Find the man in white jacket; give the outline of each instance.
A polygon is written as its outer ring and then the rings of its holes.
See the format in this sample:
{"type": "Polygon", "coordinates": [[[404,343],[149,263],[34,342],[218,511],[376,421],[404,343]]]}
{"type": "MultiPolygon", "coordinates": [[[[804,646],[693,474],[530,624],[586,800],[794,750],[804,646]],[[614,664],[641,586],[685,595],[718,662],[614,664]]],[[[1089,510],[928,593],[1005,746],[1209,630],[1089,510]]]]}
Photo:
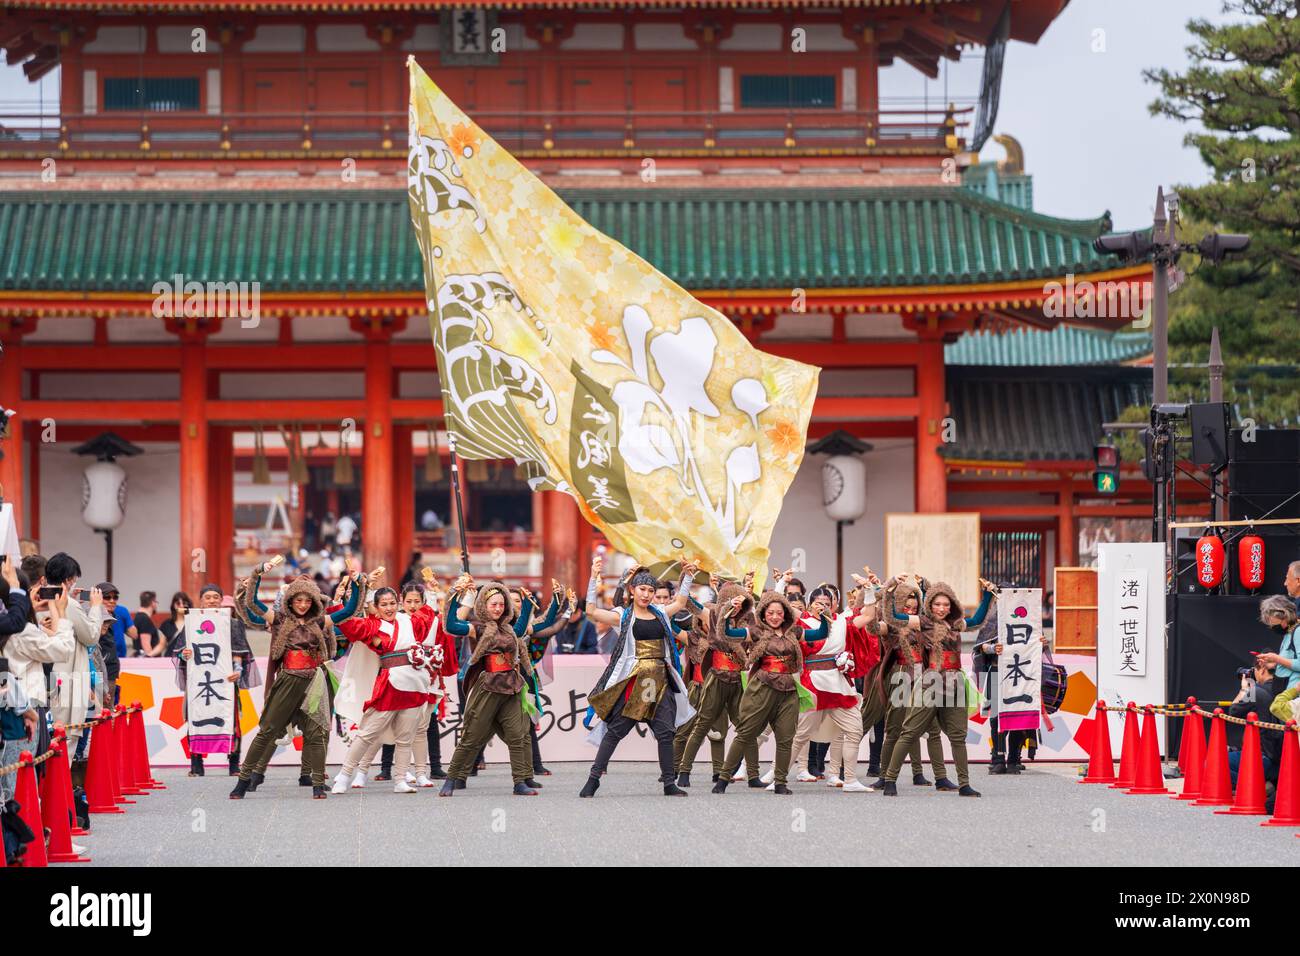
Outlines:
{"type": "MultiPolygon", "coordinates": [[[[66,615],[68,600],[65,588],[52,600],[41,600],[37,591],[31,592],[33,609],[44,620],[41,625],[29,623],[19,632],[8,635],[3,646],[3,653],[8,662],[12,680],[20,686],[37,714],[37,741],[33,749],[36,756],[48,749],[48,735],[45,719],[49,701],[43,664],[57,664],[71,659],[75,642],[72,626],[66,615]]],[[[8,589],[12,590],[20,587],[19,575],[11,562],[6,562],[0,572],[8,589]]]]}

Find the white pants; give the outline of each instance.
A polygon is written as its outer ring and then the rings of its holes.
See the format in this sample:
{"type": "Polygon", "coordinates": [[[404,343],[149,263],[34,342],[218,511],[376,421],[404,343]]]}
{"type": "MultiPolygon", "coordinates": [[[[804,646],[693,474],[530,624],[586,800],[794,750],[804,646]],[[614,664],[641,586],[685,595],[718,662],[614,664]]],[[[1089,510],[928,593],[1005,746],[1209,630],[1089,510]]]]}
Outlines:
{"type": "Polygon", "coordinates": [[[396,741],[393,780],[399,781],[403,780],[411,760],[412,751],[411,739],[424,706],[391,711],[367,710],[363,716],[354,739],[348,750],[342,770],[342,775],[349,778],[354,775],[359,767],[368,767],[381,745],[381,739],[386,732],[391,732],[396,741]]]}
{"type": "Polygon", "coordinates": [[[843,782],[850,783],[856,780],[856,769],[863,732],[861,722],[861,712],[856,708],[833,708],[806,712],[800,715],[793,746],[793,753],[790,772],[793,777],[804,770],[810,741],[823,720],[833,722],[833,728],[826,766],[829,772],[835,773],[842,758],[844,765],[843,782]]]}

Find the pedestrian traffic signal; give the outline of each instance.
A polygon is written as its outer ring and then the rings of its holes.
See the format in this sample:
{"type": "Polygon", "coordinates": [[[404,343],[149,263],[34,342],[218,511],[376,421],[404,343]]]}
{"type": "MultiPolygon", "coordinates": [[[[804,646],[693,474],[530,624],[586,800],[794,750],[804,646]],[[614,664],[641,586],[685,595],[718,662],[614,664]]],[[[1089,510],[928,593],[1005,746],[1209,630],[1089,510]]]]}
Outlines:
{"type": "Polygon", "coordinates": [[[1116,446],[1108,444],[1097,444],[1094,450],[1094,457],[1096,468],[1093,474],[1094,488],[1097,493],[1111,495],[1117,492],[1119,484],[1119,454],[1116,446]]]}

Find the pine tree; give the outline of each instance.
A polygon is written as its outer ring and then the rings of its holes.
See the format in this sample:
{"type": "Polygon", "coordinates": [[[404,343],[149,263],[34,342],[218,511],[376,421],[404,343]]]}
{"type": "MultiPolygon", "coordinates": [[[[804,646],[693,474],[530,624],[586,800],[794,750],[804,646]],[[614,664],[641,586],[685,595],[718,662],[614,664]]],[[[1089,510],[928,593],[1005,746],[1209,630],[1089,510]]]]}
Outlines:
{"type": "Polygon", "coordinates": [[[1195,187],[1179,186],[1178,193],[1184,224],[1179,237],[1186,241],[1212,230],[1250,234],[1250,250],[1217,266],[1199,264],[1195,255],[1182,260],[1189,281],[1170,298],[1170,400],[1207,400],[1209,387],[1205,370],[1212,326],[1218,325],[1226,364],[1225,398],[1236,405],[1238,418],[1253,418],[1259,425],[1300,425],[1300,81],[1300,13],[1294,0],[1225,0],[1225,13],[1242,15],[1222,25],[1194,18],[1186,26],[1194,41],[1188,48],[1191,65],[1181,74],[1162,69],[1144,71],[1147,79],[1160,87],[1161,95],[1150,107],[1152,114],[1200,124],[1204,129],[1188,133],[1184,142],[1196,148],[1213,173],[1210,183],[1195,187]]]}

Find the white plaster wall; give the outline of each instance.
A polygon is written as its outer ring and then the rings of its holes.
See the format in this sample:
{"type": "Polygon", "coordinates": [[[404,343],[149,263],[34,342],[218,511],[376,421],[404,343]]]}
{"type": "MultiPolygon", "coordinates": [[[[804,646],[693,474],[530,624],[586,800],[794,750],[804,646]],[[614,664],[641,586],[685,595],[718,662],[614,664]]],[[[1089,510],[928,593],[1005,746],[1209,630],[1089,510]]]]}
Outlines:
{"type": "MultiPolygon", "coordinates": [[[[844,575],[865,565],[884,571],[884,515],[889,512],[911,512],[915,508],[913,474],[914,443],[906,439],[872,439],[873,450],[865,455],[867,478],[867,513],[854,524],[844,527],[844,575]]],[[[811,588],[820,582],[833,580],[835,572],[835,522],[827,518],[822,503],[821,465],[825,458],[820,455],[807,455],[788,492],[771,539],[772,566],[791,567],[795,549],[802,548],[805,553],[806,571],[795,575],[811,588]]]]}
{"type": "MultiPolygon", "coordinates": [[[[118,460],[128,477],[125,521],[114,533],[114,584],[120,589],[128,608],[134,612],[140,590],[156,590],[164,604],[179,586],[179,451],[177,443],[139,443],[145,454],[118,460]]],[[[105,540],[81,521],[83,471],[90,459],[70,453],[74,443],[63,442],[40,447],[40,553],[47,556],[62,550],[74,556],[83,568],[83,583],[90,587],[105,579],[105,540]]]]}

